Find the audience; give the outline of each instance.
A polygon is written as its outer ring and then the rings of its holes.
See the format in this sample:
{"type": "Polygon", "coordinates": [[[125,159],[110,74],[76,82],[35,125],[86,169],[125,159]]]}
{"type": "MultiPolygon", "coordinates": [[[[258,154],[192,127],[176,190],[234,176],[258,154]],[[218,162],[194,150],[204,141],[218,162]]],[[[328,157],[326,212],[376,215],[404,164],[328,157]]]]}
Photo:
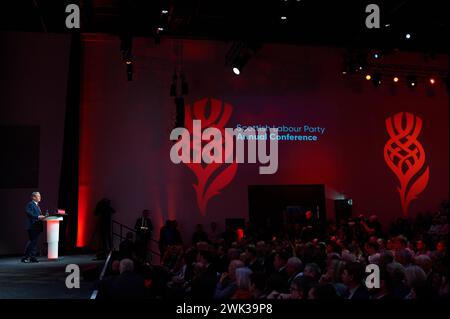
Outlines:
{"type": "Polygon", "coordinates": [[[347,299],[356,300],[379,299],[420,299],[448,297],[448,255],[446,250],[448,231],[448,203],[437,214],[418,214],[415,220],[398,219],[388,228],[384,230],[376,215],[372,214],[367,218],[360,216],[319,227],[312,222],[301,225],[291,225],[286,235],[267,233],[247,223],[243,238],[239,239],[229,226],[222,234],[218,232],[216,223],[211,223],[209,233],[205,232],[199,223],[192,237],[192,245],[183,245],[176,221],[170,220],[161,228],[159,241],[161,253],[160,265],[140,264],[134,253],[133,234],[127,234],[126,240],[120,244],[120,250],[112,262],[110,273],[98,285],[101,298],[147,298],[170,299],[178,298],[196,300],[259,299],[347,299]],[[377,264],[380,270],[380,287],[368,289],[365,284],[366,275],[365,268],[367,264],[377,264]]]}

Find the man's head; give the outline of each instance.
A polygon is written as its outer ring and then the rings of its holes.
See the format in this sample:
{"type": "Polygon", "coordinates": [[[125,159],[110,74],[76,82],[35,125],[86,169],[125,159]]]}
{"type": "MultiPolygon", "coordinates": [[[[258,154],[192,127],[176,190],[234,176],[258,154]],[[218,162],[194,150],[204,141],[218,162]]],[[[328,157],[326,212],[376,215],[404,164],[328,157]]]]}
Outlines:
{"type": "Polygon", "coordinates": [[[404,236],[400,235],[396,237],[392,240],[394,250],[399,250],[403,249],[407,247],[407,240],[404,236]]]}
{"type": "Polygon", "coordinates": [[[213,262],[214,257],[212,253],[208,250],[202,249],[198,251],[197,260],[197,262],[202,264],[205,267],[209,265],[209,264],[213,262]]]}
{"type": "Polygon", "coordinates": [[[345,264],[344,270],[342,276],[342,282],[348,287],[353,287],[361,284],[365,276],[365,271],[363,265],[357,262],[349,262],[345,264]]]}
{"type": "Polygon", "coordinates": [[[120,267],[119,265],[120,270],[120,274],[124,273],[125,272],[133,272],[134,270],[134,263],[131,259],[125,258],[120,261],[120,267]]]}
{"type": "Polygon", "coordinates": [[[416,243],[416,248],[418,251],[422,251],[426,249],[426,246],[423,240],[418,240],[416,243]]]}
{"type": "Polygon", "coordinates": [[[249,245],[246,249],[246,254],[248,258],[249,262],[250,262],[254,261],[257,257],[257,253],[256,248],[254,245],[249,245]]]}
{"type": "Polygon", "coordinates": [[[291,284],[290,290],[292,299],[307,299],[307,298],[309,291],[313,286],[315,282],[312,278],[304,276],[300,277],[297,277],[291,284]]]}
{"type": "Polygon", "coordinates": [[[414,260],[415,264],[422,268],[427,274],[432,270],[433,263],[431,259],[428,255],[423,254],[415,257],[414,260]]]}
{"type": "Polygon", "coordinates": [[[306,276],[312,278],[312,279],[317,281],[319,278],[321,274],[321,271],[319,266],[315,263],[307,263],[304,270],[304,276],[306,276]]]}
{"type": "Polygon", "coordinates": [[[240,260],[235,259],[230,262],[228,268],[228,273],[229,277],[233,280],[235,280],[236,276],[236,269],[240,268],[245,266],[245,264],[240,260]]]}
{"type": "Polygon", "coordinates": [[[289,258],[287,253],[283,251],[280,251],[275,254],[273,264],[274,268],[278,271],[279,270],[286,265],[287,259],[289,258]]]}
{"type": "Polygon", "coordinates": [[[37,203],[41,201],[41,194],[38,192],[33,192],[31,195],[31,199],[36,202],[37,202],[37,203]]]}
{"type": "Polygon", "coordinates": [[[288,259],[286,266],[286,271],[289,276],[292,276],[296,274],[301,271],[302,265],[302,264],[301,260],[297,257],[292,257],[288,259]]]}
{"type": "Polygon", "coordinates": [[[379,251],[379,247],[377,243],[371,242],[367,242],[365,246],[365,250],[366,252],[369,256],[375,254],[379,251]]]}
{"type": "Polygon", "coordinates": [[[150,214],[150,211],[148,209],[144,209],[142,212],[142,216],[145,218],[149,218],[150,214]]]}

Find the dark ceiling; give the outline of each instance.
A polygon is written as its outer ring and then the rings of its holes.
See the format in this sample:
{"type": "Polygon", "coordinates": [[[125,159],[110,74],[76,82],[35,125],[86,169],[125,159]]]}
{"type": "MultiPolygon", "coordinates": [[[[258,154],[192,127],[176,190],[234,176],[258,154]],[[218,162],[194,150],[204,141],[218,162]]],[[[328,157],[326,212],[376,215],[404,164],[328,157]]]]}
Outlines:
{"type": "Polygon", "coordinates": [[[439,53],[448,53],[448,0],[419,1],[392,0],[372,1],[332,0],[328,1],[310,0],[78,0],[10,0],[2,2],[0,30],[67,33],[75,31],[65,28],[66,5],[70,3],[80,4],[81,13],[81,32],[89,32],[115,34],[129,33],[137,36],[162,37],[201,38],[231,41],[237,40],[331,46],[371,48],[388,48],[439,53]],[[366,29],[365,24],[365,6],[371,3],[377,3],[381,9],[381,29],[366,29]],[[158,27],[164,27],[158,36],[156,31],[158,27]],[[412,35],[411,39],[404,39],[407,32],[412,35]],[[161,14],[161,9],[168,9],[168,14],[161,14]]]}

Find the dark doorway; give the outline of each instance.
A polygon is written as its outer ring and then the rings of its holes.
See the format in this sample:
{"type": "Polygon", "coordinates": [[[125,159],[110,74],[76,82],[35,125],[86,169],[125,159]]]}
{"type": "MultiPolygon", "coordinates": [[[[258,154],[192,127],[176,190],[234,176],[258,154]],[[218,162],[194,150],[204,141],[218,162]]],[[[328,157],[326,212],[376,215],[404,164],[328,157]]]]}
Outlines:
{"type": "Polygon", "coordinates": [[[250,185],[248,189],[249,205],[249,216],[251,224],[256,228],[272,235],[283,235],[289,227],[295,224],[304,225],[307,223],[312,223],[321,229],[326,219],[325,194],[325,189],[324,185],[250,185]],[[307,219],[307,215],[312,215],[312,221],[307,219]]]}

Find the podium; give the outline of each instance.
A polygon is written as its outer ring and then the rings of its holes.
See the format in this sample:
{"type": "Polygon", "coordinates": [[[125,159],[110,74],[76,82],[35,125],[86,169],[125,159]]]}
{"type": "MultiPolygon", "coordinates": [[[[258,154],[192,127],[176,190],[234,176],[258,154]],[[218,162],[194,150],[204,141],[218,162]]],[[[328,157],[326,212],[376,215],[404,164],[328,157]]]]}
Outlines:
{"type": "Polygon", "coordinates": [[[44,220],[47,224],[47,232],[48,254],[48,259],[58,259],[58,253],[59,231],[59,225],[61,220],[62,222],[63,218],[64,217],[58,216],[49,216],[44,219],[44,220]]]}

